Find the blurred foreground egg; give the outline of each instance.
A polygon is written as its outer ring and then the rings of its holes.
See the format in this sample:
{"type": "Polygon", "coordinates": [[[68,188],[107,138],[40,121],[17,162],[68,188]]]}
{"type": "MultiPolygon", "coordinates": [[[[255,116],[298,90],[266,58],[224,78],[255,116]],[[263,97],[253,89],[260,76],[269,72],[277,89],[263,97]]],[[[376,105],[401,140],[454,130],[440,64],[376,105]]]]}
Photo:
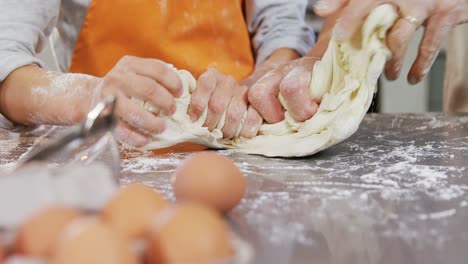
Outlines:
{"type": "Polygon", "coordinates": [[[119,190],[117,193],[105,207],[102,211],[101,217],[105,222],[109,223],[111,227],[124,237],[134,239],[143,238],[145,234],[152,216],[160,211],[168,202],[157,192],[150,187],[140,184],[132,184],[119,190]]]}
{"type": "Polygon", "coordinates": [[[175,195],[178,201],[191,201],[200,202],[213,207],[222,212],[227,212],[236,206],[240,201],[244,195],[246,187],[245,178],[240,169],[234,163],[231,159],[213,152],[202,152],[191,155],[175,170],[175,179],[173,183],[173,187],[175,195]]]}
{"type": "Polygon", "coordinates": [[[56,251],[52,258],[51,264],[105,264],[134,264],[138,263],[136,255],[130,250],[129,243],[122,237],[109,227],[104,224],[101,220],[90,217],[84,217],[76,220],[67,225],[58,241],[56,251]]]}
{"type": "Polygon", "coordinates": [[[233,250],[228,226],[218,212],[201,204],[191,203],[173,205],[166,208],[153,219],[151,227],[147,252],[149,264],[195,263],[206,263],[207,261],[224,260],[233,255],[233,250]]]}
{"type": "Polygon", "coordinates": [[[0,243],[0,264],[1,262],[2,264],[4,259],[6,254],[5,255],[5,251],[2,243],[0,243]]]}
{"type": "Polygon", "coordinates": [[[57,238],[60,236],[66,225],[75,219],[77,219],[80,215],[79,211],[70,208],[58,207],[51,207],[40,211],[29,218],[19,227],[16,237],[15,236],[14,249],[15,253],[32,257],[45,258],[50,257],[56,245],[57,238]]]}

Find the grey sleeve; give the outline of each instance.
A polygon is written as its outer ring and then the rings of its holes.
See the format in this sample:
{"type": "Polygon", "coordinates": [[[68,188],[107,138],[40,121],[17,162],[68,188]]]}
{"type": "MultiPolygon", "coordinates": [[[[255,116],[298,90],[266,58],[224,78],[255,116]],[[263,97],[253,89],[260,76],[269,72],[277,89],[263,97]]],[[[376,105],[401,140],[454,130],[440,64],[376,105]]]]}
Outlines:
{"type": "Polygon", "coordinates": [[[48,41],[48,37],[56,24],[60,8],[60,0],[1,0],[0,17],[0,83],[13,71],[18,68],[26,65],[35,64],[42,66],[44,65],[36,56],[39,52],[43,50],[48,41]]]}
{"type": "MultiPolygon", "coordinates": [[[[46,45],[49,36],[57,20],[60,7],[60,0],[1,0],[0,15],[0,83],[13,71],[18,68],[26,65],[35,64],[42,66],[44,65],[36,56],[46,45]]],[[[6,129],[12,131],[22,131],[25,127],[14,124],[8,120],[0,113],[0,128],[6,129]]]]}
{"type": "Polygon", "coordinates": [[[307,0],[246,0],[246,16],[248,29],[251,37],[257,65],[261,63],[269,57],[272,52],[280,48],[288,48],[296,50],[301,56],[306,54],[313,46],[315,42],[313,29],[305,23],[305,14],[307,7],[307,0]]]}

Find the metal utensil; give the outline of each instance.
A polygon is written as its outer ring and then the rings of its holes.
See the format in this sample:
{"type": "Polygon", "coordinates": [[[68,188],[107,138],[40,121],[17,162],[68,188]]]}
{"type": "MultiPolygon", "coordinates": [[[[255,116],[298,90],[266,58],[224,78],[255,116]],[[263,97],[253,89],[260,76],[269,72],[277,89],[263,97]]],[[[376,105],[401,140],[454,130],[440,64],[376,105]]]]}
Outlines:
{"type": "Polygon", "coordinates": [[[87,115],[86,119],[80,126],[72,128],[59,138],[39,149],[35,151],[27,158],[23,162],[23,164],[35,161],[44,161],[49,159],[53,155],[67,146],[72,142],[78,139],[84,139],[91,136],[98,136],[114,129],[117,122],[117,119],[114,114],[116,103],[116,98],[113,96],[109,96],[97,104],[87,115]]]}

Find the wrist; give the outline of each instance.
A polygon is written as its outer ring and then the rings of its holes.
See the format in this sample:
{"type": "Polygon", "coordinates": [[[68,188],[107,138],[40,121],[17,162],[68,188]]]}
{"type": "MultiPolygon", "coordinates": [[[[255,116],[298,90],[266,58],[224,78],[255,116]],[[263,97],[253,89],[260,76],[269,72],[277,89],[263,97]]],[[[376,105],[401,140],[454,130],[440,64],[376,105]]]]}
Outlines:
{"type": "Polygon", "coordinates": [[[317,41],[316,45],[305,55],[308,57],[312,57],[321,59],[326,51],[328,47],[329,43],[329,39],[327,40],[322,40],[324,39],[317,41]]]}
{"type": "Polygon", "coordinates": [[[265,63],[266,62],[283,62],[293,60],[299,58],[300,56],[296,51],[296,50],[288,48],[281,48],[276,50],[266,59],[265,63]]]}
{"type": "Polygon", "coordinates": [[[298,59],[301,57],[295,50],[287,48],[283,48],[276,50],[260,65],[259,65],[255,71],[266,72],[274,69],[285,63],[298,59]]]}

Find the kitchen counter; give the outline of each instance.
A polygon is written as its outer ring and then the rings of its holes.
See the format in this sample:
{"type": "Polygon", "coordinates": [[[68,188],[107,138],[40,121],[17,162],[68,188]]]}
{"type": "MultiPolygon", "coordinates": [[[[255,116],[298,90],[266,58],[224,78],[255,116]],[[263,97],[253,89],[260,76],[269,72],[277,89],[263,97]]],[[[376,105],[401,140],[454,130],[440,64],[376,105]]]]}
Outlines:
{"type": "MultiPolygon", "coordinates": [[[[260,156],[238,154],[231,151],[219,151],[234,160],[247,176],[247,194],[240,205],[227,216],[234,230],[255,248],[254,263],[412,263],[467,263],[468,252],[468,115],[451,115],[436,113],[423,114],[368,114],[357,133],[345,142],[310,157],[291,159],[267,158],[260,156]]],[[[150,152],[141,153],[122,149],[121,184],[140,182],[155,187],[172,199],[170,179],[175,167],[190,153],[157,154],[150,152]]],[[[48,137],[46,127],[23,135],[0,132],[0,172],[6,173],[37,144],[48,137]]]]}

